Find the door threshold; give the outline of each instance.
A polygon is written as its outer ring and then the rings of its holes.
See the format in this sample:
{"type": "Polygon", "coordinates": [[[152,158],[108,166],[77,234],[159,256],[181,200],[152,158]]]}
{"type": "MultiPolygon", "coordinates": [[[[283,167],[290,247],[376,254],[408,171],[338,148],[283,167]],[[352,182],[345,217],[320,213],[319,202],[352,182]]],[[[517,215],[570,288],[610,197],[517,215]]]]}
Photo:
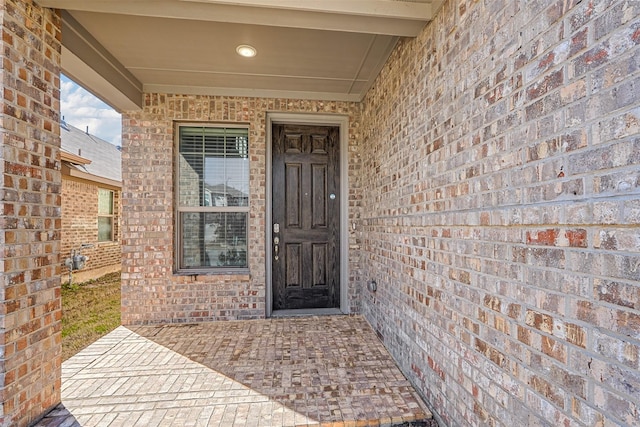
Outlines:
{"type": "Polygon", "coordinates": [[[294,317],[317,316],[342,315],[345,314],[338,308],[317,308],[315,309],[296,309],[278,310],[274,310],[271,315],[272,318],[294,317]]]}

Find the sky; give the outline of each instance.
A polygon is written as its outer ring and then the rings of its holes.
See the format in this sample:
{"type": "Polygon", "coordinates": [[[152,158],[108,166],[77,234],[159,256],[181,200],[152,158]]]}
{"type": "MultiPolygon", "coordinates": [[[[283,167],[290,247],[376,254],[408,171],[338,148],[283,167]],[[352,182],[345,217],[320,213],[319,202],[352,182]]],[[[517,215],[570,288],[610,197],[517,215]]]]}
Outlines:
{"type": "Polygon", "coordinates": [[[67,123],[82,130],[86,130],[89,126],[89,133],[98,137],[115,145],[121,145],[121,115],[99,99],[78,85],[67,77],[63,75],[61,77],[61,115],[67,123]]]}

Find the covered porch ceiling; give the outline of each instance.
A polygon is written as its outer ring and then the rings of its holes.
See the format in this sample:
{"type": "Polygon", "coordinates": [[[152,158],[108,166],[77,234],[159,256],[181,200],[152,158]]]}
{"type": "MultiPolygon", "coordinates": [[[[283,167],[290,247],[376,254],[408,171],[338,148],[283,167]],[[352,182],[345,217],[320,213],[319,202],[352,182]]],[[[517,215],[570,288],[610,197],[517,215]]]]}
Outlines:
{"type": "Polygon", "coordinates": [[[435,15],[444,0],[89,0],[36,0],[42,6],[62,10],[62,71],[119,111],[140,109],[144,92],[299,98],[360,101],[377,75],[400,37],[415,37],[435,15]],[[254,58],[243,58],[236,53],[236,46],[252,45],[258,51],[254,58]]]}

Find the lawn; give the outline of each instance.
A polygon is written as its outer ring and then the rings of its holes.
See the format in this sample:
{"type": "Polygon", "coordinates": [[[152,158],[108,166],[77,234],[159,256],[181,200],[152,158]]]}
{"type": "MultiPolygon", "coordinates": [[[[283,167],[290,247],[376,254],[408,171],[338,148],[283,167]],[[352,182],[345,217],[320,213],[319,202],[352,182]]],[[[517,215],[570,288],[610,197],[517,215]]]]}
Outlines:
{"type": "Polygon", "coordinates": [[[120,325],[120,300],[120,273],[113,273],[98,279],[82,283],[62,286],[62,353],[63,361],[69,358],[84,348],[120,325]]]}

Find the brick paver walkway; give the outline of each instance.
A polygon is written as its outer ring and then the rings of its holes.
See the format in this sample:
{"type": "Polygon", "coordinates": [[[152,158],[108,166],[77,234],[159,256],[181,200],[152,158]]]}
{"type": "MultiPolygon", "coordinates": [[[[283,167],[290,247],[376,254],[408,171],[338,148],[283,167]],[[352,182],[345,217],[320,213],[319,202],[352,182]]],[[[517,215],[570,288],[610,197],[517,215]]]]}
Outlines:
{"type": "Polygon", "coordinates": [[[41,422],[40,426],[235,426],[326,426],[431,425],[431,416],[365,320],[361,317],[328,316],[314,317],[125,328],[121,327],[63,363],[63,404],[41,422]]]}

